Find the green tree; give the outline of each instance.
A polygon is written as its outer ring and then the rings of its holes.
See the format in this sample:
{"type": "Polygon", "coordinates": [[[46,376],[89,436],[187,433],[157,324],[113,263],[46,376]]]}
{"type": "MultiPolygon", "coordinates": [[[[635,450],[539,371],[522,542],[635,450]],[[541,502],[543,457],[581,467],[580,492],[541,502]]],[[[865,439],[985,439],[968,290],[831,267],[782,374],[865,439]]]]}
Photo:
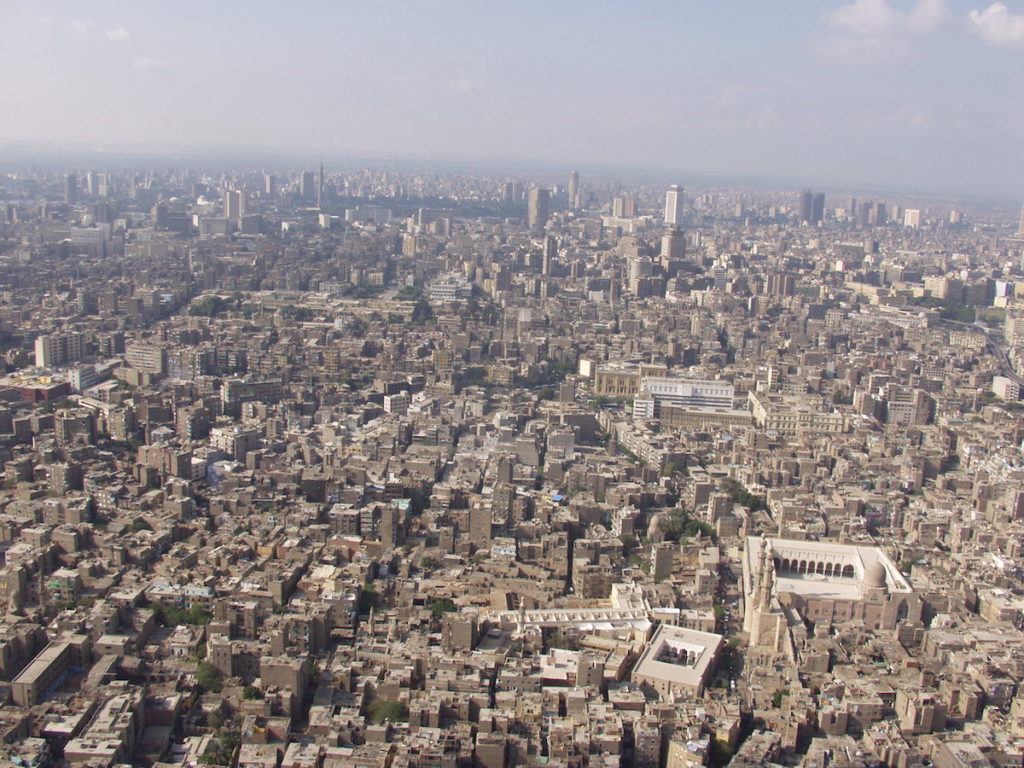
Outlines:
{"type": "Polygon", "coordinates": [[[381,599],[380,596],[372,585],[367,582],[360,593],[358,604],[358,609],[359,613],[369,613],[369,610],[379,608],[381,599]]]}
{"type": "Polygon", "coordinates": [[[210,663],[206,661],[202,661],[197,666],[196,676],[197,682],[204,690],[215,692],[219,692],[223,684],[223,675],[220,670],[210,663]]]}
{"type": "Polygon", "coordinates": [[[434,313],[429,303],[425,297],[420,296],[417,300],[411,314],[411,322],[415,325],[425,325],[434,319],[434,313]]]}
{"type": "Polygon", "coordinates": [[[733,502],[748,508],[752,511],[757,511],[765,508],[764,498],[760,496],[750,493],[746,487],[736,480],[732,478],[726,478],[721,481],[720,488],[729,495],[733,502]]]}
{"type": "Polygon", "coordinates": [[[452,600],[446,597],[435,597],[430,600],[429,606],[434,618],[440,618],[446,613],[453,612],[457,612],[458,608],[452,600]]]}
{"type": "Polygon", "coordinates": [[[193,302],[188,311],[189,316],[197,316],[214,317],[222,313],[227,310],[228,306],[227,302],[219,296],[215,295],[206,295],[193,302]]]}
{"type": "Polygon", "coordinates": [[[579,639],[574,635],[569,635],[565,634],[560,631],[556,631],[549,637],[547,645],[549,649],[580,650],[579,639]]]}
{"type": "Polygon", "coordinates": [[[371,721],[376,724],[382,723],[386,720],[395,721],[406,721],[408,718],[408,708],[403,702],[385,699],[376,699],[370,706],[368,712],[368,716],[371,721]]]}
{"type": "Polygon", "coordinates": [[[709,765],[716,768],[727,765],[733,757],[733,749],[728,742],[718,739],[712,739],[709,746],[709,765]]]}

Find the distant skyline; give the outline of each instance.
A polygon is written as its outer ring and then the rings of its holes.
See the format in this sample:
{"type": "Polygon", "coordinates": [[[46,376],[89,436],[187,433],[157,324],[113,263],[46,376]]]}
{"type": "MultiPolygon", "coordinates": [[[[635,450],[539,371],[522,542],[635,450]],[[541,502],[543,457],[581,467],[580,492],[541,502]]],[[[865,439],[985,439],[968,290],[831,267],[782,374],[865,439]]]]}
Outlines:
{"type": "Polygon", "coordinates": [[[1024,103],[1017,96],[1024,74],[1024,2],[936,0],[768,3],[752,0],[723,3],[683,2],[483,3],[466,0],[376,0],[370,3],[185,2],[172,4],[41,2],[9,1],[0,5],[0,62],[7,74],[0,130],[0,160],[12,145],[172,149],[223,147],[267,153],[545,163],[551,165],[662,168],[668,173],[760,179],[838,187],[877,187],[1024,199],[1024,103]]]}

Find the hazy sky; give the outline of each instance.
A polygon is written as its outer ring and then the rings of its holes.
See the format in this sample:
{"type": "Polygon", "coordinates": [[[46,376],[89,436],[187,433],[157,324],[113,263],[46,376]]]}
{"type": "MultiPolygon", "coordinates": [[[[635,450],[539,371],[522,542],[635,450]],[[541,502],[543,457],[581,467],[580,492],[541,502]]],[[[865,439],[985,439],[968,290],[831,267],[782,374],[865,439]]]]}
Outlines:
{"type": "Polygon", "coordinates": [[[532,159],[584,167],[595,164],[661,167],[685,173],[759,177],[801,183],[886,185],[895,187],[1024,197],[1024,0],[857,0],[845,3],[832,0],[615,0],[362,0],[358,2],[187,2],[59,2],[4,0],[0,4],[0,66],[5,74],[0,111],[0,141],[166,146],[233,146],[355,155],[467,159],[532,159]]]}

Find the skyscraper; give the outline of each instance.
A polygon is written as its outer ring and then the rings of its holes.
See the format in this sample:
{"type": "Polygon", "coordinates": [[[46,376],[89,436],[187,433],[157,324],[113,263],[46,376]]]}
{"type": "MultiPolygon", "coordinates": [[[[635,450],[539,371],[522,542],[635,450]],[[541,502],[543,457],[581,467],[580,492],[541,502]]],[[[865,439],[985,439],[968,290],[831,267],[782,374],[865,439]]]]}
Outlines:
{"type": "Polygon", "coordinates": [[[813,224],[817,224],[823,221],[824,217],[825,201],[825,194],[818,192],[813,195],[811,209],[811,215],[810,222],[813,224]]]}
{"type": "Polygon", "coordinates": [[[317,208],[323,211],[325,199],[324,201],[325,182],[323,161],[321,161],[320,165],[317,189],[317,208]]]}
{"type": "Polygon", "coordinates": [[[1018,230],[1017,232],[1018,236],[1024,236],[1024,207],[1022,207],[1019,220],[1018,226],[1018,230]]]}
{"type": "Polygon", "coordinates": [[[663,267],[671,261],[676,261],[685,258],[685,238],[682,232],[676,228],[668,228],[663,235],[661,243],[661,260],[663,267]]]}
{"type": "Polygon", "coordinates": [[[868,224],[871,226],[884,226],[887,222],[887,216],[885,203],[877,202],[874,205],[868,216],[868,224]]]}
{"type": "Polygon", "coordinates": [[[811,214],[813,195],[812,190],[806,189],[802,191],[800,199],[800,213],[799,217],[801,222],[810,222],[811,218],[811,214]]]}
{"type": "Polygon", "coordinates": [[[223,205],[225,218],[235,221],[237,221],[248,212],[248,193],[244,190],[229,190],[224,193],[223,205]]]}
{"type": "Polygon", "coordinates": [[[568,207],[572,210],[578,210],[580,206],[579,183],[579,171],[573,170],[570,175],[568,185],[568,207]]]}
{"type": "Polygon", "coordinates": [[[314,189],[315,179],[313,171],[306,171],[302,173],[300,181],[300,196],[307,201],[312,201],[315,196],[315,187],[314,189]]]}
{"type": "Polygon", "coordinates": [[[824,212],[825,198],[824,193],[816,193],[806,188],[801,194],[800,203],[800,219],[801,223],[816,224],[821,222],[824,217],[824,212]]]}
{"type": "Polygon", "coordinates": [[[530,230],[537,231],[542,230],[547,222],[549,211],[549,200],[550,196],[548,190],[540,187],[535,187],[530,190],[528,200],[528,226],[530,230]]]}
{"type": "Polygon", "coordinates": [[[666,194],[664,221],[666,226],[675,227],[681,227],[684,216],[684,189],[679,185],[671,185],[666,194]]]}
{"type": "Polygon", "coordinates": [[[76,174],[72,173],[68,173],[65,177],[64,182],[64,202],[69,204],[77,202],[78,196],[78,183],[76,174]]]}

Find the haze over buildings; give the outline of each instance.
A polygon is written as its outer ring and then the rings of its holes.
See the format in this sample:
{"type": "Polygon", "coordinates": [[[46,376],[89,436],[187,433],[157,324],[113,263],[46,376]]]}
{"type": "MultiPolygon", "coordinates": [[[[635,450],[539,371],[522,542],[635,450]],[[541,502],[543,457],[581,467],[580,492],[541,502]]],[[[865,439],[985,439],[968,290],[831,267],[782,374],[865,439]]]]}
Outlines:
{"type": "Polygon", "coordinates": [[[1024,159],[1019,151],[1024,114],[1019,101],[1005,97],[1018,86],[1024,7],[983,0],[868,0],[785,3],[678,3],[645,0],[625,6],[601,0],[583,7],[530,1],[504,5],[453,0],[438,3],[385,1],[343,6],[318,1],[295,10],[290,4],[225,2],[205,5],[201,21],[172,5],[11,1],[0,7],[0,65],[20,75],[7,83],[0,141],[89,146],[301,150],[338,156],[519,160],[651,168],[704,176],[969,193],[1018,199],[1024,159]],[[210,88],[210,64],[240,62],[218,86],[210,88]],[[132,97],[106,96],[105,83],[115,83],[132,97]]]}
{"type": "Polygon", "coordinates": [[[766,4],[501,5],[383,2],[359,6],[215,4],[181,14],[160,6],[32,4],[0,7],[0,45],[13,106],[0,127],[36,144],[0,147],[0,765],[27,768],[863,768],[999,768],[1024,764],[1024,221],[1017,191],[1011,203],[990,199],[1020,180],[1011,78],[1024,16],[999,2],[982,9],[935,0],[770,7],[766,4]],[[46,140],[122,144],[110,152],[46,140]],[[725,182],[686,171],[687,164],[734,177],[725,182]],[[740,181],[765,172],[781,182],[740,181]]]}

